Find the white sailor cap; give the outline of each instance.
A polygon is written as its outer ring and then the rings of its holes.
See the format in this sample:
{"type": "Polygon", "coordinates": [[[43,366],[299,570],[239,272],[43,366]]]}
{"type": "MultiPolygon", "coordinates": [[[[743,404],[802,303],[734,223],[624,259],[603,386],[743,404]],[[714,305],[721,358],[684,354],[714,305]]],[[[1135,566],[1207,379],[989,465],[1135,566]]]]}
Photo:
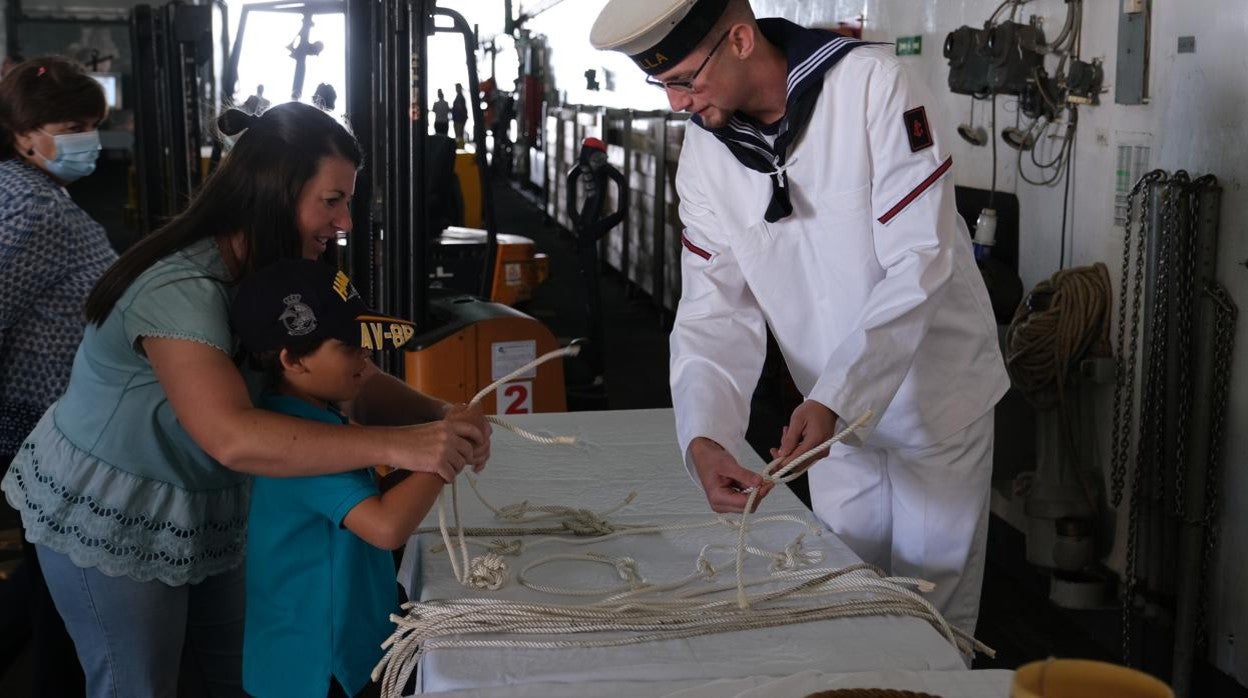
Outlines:
{"type": "Polygon", "coordinates": [[[647,74],[654,75],[664,72],[687,56],[710,31],[722,15],[728,0],[609,0],[594,23],[590,36],[591,45],[600,50],[615,50],[628,54],[647,74]]]}

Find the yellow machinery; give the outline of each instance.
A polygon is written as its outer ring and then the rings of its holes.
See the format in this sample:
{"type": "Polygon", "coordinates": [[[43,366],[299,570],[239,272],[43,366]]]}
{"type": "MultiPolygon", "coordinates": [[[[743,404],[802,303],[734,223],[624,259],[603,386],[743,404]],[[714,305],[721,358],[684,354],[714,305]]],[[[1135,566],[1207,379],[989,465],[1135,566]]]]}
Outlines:
{"type": "MultiPolygon", "coordinates": [[[[560,347],[547,327],[527,315],[501,304],[483,301],[467,295],[447,295],[430,299],[430,314],[436,328],[414,339],[405,355],[405,380],[418,390],[450,402],[463,403],[472,399],[476,392],[536,357],[560,347]]],[[[482,400],[485,413],[498,415],[566,411],[563,363],[557,360],[540,365],[531,375],[516,378],[482,400]]]]}
{"type": "Polygon", "coordinates": [[[463,217],[464,227],[477,229],[482,228],[484,224],[481,180],[477,165],[475,153],[460,150],[456,154],[454,164],[454,172],[460,183],[463,205],[463,217]]]}
{"type": "MultiPolygon", "coordinates": [[[[454,164],[470,228],[446,228],[442,217],[435,219],[438,178],[451,176],[439,144],[412,127],[411,113],[426,114],[428,37],[439,32],[462,36],[468,71],[467,92],[478,95],[474,31],[462,16],[429,0],[380,0],[347,12],[349,47],[357,51],[348,71],[347,111],[368,124],[357,132],[365,151],[367,186],[357,189],[347,250],[354,278],[370,280],[375,294],[391,303],[384,310],[415,320],[418,333],[402,356],[383,355],[383,367],[398,373],[391,361],[400,361],[405,382],[422,392],[450,402],[465,403],[491,383],[559,345],[546,325],[504,304],[527,300],[548,272],[546,258],[535,253],[531,239],[498,234],[485,167],[486,140],[480,103],[471,99],[475,153],[455,155],[454,164]],[[401,6],[404,17],[427,22],[426,31],[413,31],[410,40],[394,41],[389,31],[378,32],[401,6]]],[[[567,410],[563,362],[550,361],[483,398],[485,413],[503,415],[567,410]]]]}
{"type": "Polygon", "coordinates": [[[548,256],[537,252],[533,239],[518,235],[498,233],[490,277],[487,283],[481,278],[483,262],[489,254],[489,234],[482,227],[484,223],[483,209],[484,203],[480,172],[475,153],[460,151],[455,156],[454,171],[459,183],[463,206],[463,226],[450,226],[441,233],[429,270],[431,287],[452,289],[467,293],[482,294],[488,291],[488,300],[513,306],[531,299],[535,289],[549,277],[548,256]]]}
{"type": "MultiPolygon", "coordinates": [[[[496,235],[497,245],[489,288],[489,300],[511,306],[532,299],[534,290],[549,277],[549,262],[546,254],[537,253],[533,239],[517,235],[500,233],[496,235]]],[[[429,273],[429,281],[432,288],[454,289],[463,292],[475,292],[481,288],[481,265],[488,243],[488,231],[454,226],[450,226],[441,234],[438,248],[429,273]]]]}

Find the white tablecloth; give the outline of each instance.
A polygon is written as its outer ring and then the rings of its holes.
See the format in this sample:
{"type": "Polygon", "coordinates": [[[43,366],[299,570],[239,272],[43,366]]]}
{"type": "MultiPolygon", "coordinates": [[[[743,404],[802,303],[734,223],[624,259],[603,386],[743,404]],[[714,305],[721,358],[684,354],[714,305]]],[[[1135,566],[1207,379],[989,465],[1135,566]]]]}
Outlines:
{"type": "Polygon", "coordinates": [[[442,698],[583,698],[588,695],[597,698],[643,698],[651,696],[666,698],[792,698],[835,689],[867,688],[915,691],[945,698],[1006,698],[1011,688],[1014,672],[1006,670],[980,670],[976,671],[889,671],[836,674],[808,671],[785,677],[754,676],[742,678],[710,680],[687,680],[665,683],[637,681],[602,682],[574,684],[558,683],[538,683],[452,691],[434,694],[442,698]]]}
{"type": "MultiPolygon", "coordinates": [[[[710,680],[750,677],[787,677],[806,671],[837,673],[882,670],[965,670],[960,654],[923,620],[900,617],[871,617],[817,622],[604,649],[520,650],[451,649],[432,651],[421,660],[419,688],[425,692],[478,689],[517,684],[650,681],[657,696],[672,686],[697,686],[710,680]]],[[[559,447],[535,445],[496,428],[491,462],[477,483],[484,497],[496,507],[527,500],[532,504],[557,504],[603,511],[619,504],[630,491],[638,492],[636,500],[609,519],[614,522],[664,524],[712,519],[701,490],[690,480],[678,453],[671,410],[654,410],[527,415],[512,420],[526,429],[578,436],[578,445],[559,447]]],[[[527,550],[520,558],[508,557],[513,580],[497,592],[472,592],[456,583],[445,552],[430,552],[442,542],[436,533],[417,536],[410,541],[400,569],[400,583],[422,600],[456,598],[478,593],[491,598],[578,604],[578,599],[536,593],[515,583],[514,574],[528,562],[554,553],[591,551],[634,557],[647,582],[671,581],[691,575],[698,550],[708,542],[726,547],[711,557],[719,572],[716,583],[732,583],[735,534],[724,527],[655,535],[625,536],[593,545],[572,546],[560,543],[527,550]]],[[[558,562],[531,571],[532,582],[603,589],[621,583],[611,568],[584,562],[558,562]]],[[[805,549],[823,551],[821,566],[842,567],[859,561],[834,535],[823,530],[822,535],[805,537],[805,549]]],[[[767,550],[782,550],[803,528],[788,523],[753,526],[752,539],[767,550]]],[[[461,482],[460,509],[464,526],[500,526],[489,510],[461,482]]],[[[789,513],[816,521],[786,487],[778,487],[764,500],[758,515],[789,513]]],[[[742,443],[733,448],[744,465],[761,470],[763,463],[742,443]]],[[[753,557],[746,575],[766,574],[767,561],[753,557]]]]}

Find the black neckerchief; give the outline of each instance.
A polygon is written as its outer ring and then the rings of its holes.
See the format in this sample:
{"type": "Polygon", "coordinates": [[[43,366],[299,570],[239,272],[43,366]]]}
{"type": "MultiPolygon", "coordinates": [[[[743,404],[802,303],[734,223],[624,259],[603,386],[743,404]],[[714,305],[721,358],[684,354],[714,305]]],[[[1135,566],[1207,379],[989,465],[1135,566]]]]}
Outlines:
{"type": "Polygon", "coordinates": [[[765,214],[765,221],[773,223],[791,214],[792,208],[785,169],[789,150],[803,132],[821,92],[824,74],[851,50],[870,43],[823,30],[805,28],[783,19],[767,18],[757,22],[763,36],[786,53],[788,69],[786,107],[784,115],[777,124],[765,125],[739,112],[733,114],[727,125],[716,129],[707,128],[697,114],[691,120],[717,137],[745,167],[770,175],[772,186],[772,196],[765,214]],[[769,144],[764,134],[775,135],[774,145],[769,144]]]}

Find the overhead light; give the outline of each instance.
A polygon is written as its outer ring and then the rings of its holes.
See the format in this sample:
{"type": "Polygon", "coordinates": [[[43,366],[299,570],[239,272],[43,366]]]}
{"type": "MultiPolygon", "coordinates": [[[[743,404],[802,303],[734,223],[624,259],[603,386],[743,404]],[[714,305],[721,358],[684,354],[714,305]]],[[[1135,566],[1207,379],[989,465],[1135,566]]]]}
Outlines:
{"type": "Polygon", "coordinates": [[[988,135],[985,129],[981,126],[974,126],[964,123],[957,126],[957,134],[967,142],[976,146],[985,146],[988,142],[988,135]]]}
{"type": "Polygon", "coordinates": [[[1011,147],[1017,150],[1028,150],[1032,148],[1034,144],[1034,139],[1029,131],[1024,131],[1016,127],[1008,127],[1002,130],[1001,136],[1003,141],[1011,147]]]}

